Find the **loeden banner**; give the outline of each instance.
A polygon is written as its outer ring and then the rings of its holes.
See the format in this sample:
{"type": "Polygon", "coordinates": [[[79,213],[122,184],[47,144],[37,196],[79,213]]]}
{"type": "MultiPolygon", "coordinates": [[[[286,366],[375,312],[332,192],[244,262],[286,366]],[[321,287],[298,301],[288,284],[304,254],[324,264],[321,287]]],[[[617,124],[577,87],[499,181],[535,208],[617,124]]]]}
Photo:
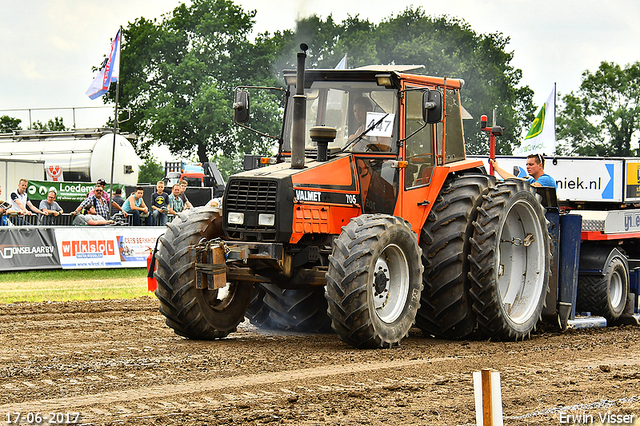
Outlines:
{"type": "Polygon", "coordinates": [[[23,228],[15,227],[2,227],[0,230],[0,270],[10,271],[40,269],[58,269],[61,267],[60,260],[56,244],[55,234],[53,228],[35,228],[27,227],[23,228]]]}
{"type": "MultiPolygon", "coordinates": [[[[29,180],[27,190],[28,196],[30,200],[42,200],[46,199],[48,191],[54,190],[57,194],[57,201],[82,201],[86,198],[88,193],[95,188],[95,183],[87,182],[59,182],[45,181],[29,180]]],[[[124,191],[126,186],[114,183],[113,189],[120,188],[124,191]]],[[[107,185],[107,192],[111,191],[111,185],[107,185]]]]}

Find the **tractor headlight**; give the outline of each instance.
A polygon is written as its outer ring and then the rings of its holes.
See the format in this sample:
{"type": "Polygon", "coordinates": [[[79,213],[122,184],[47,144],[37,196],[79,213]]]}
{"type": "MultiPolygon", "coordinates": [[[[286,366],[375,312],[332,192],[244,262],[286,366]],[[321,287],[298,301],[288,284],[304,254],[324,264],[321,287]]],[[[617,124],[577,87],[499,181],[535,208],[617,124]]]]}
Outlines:
{"type": "Polygon", "coordinates": [[[228,215],[228,223],[230,224],[239,225],[243,225],[244,223],[244,213],[234,212],[229,212],[228,215]]]}
{"type": "Polygon", "coordinates": [[[271,227],[275,225],[275,214],[259,214],[258,219],[258,224],[261,226],[269,226],[271,227]]]}

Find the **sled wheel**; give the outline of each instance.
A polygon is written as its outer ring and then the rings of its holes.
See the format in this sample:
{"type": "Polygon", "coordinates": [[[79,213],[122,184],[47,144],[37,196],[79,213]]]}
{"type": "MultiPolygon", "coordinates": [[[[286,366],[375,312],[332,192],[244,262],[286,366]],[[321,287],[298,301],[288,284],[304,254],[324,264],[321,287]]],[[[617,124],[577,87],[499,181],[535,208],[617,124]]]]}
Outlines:
{"type": "Polygon", "coordinates": [[[579,276],[578,283],[577,309],[581,312],[588,311],[595,315],[600,315],[606,318],[610,322],[617,320],[623,313],[626,306],[629,290],[629,280],[628,265],[625,257],[618,249],[613,249],[607,259],[604,271],[604,276],[579,276]]]}

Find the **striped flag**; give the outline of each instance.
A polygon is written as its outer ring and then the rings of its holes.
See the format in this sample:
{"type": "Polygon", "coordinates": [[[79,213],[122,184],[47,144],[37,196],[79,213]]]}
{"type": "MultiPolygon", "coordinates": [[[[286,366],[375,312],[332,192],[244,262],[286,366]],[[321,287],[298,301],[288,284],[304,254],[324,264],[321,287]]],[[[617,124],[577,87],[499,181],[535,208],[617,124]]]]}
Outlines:
{"type": "Polygon", "coordinates": [[[117,34],[112,43],[109,54],[105,59],[97,76],[95,77],[86,93],[89,98],[93,100],[98,98],[108,91],[111,83],[117,81],[119,76],[120,46],[121,30],[118,30],[117,34]]]}

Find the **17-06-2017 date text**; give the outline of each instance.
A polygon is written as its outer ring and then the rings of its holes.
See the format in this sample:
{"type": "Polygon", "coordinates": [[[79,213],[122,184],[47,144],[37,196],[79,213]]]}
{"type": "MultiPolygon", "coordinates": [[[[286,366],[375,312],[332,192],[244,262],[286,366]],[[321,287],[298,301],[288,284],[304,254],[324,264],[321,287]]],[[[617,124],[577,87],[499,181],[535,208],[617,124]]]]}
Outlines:
{"type": "Polygon", "coordinates": [[[46,413],[38,412],[29,412],[25,413],[19,412],[6,412],[6,424],[32,424],[36,425],[49,424],[77,424],[80,420],[80,413],[76,412],[62,413],[64,412],[50,412],[46,413]]]}

